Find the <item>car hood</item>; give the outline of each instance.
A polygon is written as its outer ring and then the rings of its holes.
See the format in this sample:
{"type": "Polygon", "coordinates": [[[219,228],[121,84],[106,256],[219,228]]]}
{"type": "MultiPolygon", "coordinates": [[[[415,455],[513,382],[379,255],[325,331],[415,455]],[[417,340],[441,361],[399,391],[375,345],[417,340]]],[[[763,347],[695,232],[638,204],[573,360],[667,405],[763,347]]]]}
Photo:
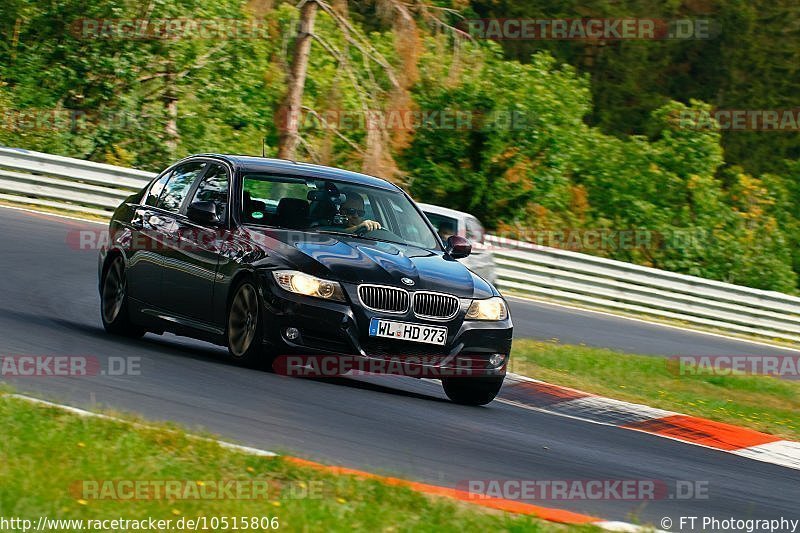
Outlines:
{"type": "Polygon", "coordinates": [[[278,230],[265,230],[257,232],[274,240],[271,246],[271,252],[280,254],[290,267],[318,276],[353,284],[368,283],[405,287],[412,290],[426,290],[447,293],[470,298],[487,298],[497,294],[493,287],[481,278],[475,275],[459,262],[436,252],[408,245],[362,239],[357,237],[278,230]],[[403,278],[413,281],[413,286],[402,282],[403,278]]]}

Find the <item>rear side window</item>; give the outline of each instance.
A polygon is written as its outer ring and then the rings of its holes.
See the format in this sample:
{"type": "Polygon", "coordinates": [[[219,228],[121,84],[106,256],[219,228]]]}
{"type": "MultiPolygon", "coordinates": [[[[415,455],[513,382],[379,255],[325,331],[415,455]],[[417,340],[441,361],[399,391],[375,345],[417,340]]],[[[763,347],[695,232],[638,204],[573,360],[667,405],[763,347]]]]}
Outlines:
{"type": "Polygon", "coordinates": [[[222,165],[212,164],[202,181],[199,185],[192,201],[213,201],[216,205],[216,211],[221,220],[226,220],[227,214],[229,180],[227,171],[222,165]]]}
{"type": "Polygon", "coordinates": [[[207,162],[191,162],[175,168],[165,187],[158,204],[159,207],[169,211],[178,212],[190,189],[195,180],[200,176],[207,165],[207,162]]]}

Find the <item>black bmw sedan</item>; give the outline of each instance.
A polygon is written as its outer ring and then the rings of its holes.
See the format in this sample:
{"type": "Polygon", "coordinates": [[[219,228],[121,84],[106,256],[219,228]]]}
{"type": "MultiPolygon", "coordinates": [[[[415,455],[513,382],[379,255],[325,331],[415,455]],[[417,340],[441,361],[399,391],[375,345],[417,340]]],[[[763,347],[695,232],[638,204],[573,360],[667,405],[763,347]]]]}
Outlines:
{"type": "Polygon", "coordinates": [[[441,379],[446,394],[455,402],[476,405],[488,404],[498,393],[506,373],[513,329],[506,302],[494,287],[455,260],[469,255],[471,246],[463,237],[453,236],[444,242],[405,191],[382,179],[328,167],[265,158],[208,154],[189,157],[171,166],[117,208],[110,223],[108,245],[100,249],[99,278],[102,321],[108,332],[129,336],[168,332],[226,345],[231,359],[242,364],[265,364],[289,373],[317,369],[310,375],[343,374],[342,370],[390,371],[400,369],[402,374],[441,379]]]}

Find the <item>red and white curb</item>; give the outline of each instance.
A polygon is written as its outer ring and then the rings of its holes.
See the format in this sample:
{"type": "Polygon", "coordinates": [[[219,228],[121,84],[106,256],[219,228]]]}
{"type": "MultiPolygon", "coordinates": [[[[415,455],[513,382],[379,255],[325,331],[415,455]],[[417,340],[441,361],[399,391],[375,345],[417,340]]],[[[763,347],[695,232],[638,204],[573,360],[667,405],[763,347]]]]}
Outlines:
{"type": "MultiPolygon", "coordinates": [[[[516,514],[527,515],[553,522],[572,525],[592,525],[608,531],[629,532],[645,532],[668,533],[661,530],[620,521],[607,521],[597,517],[560,509],[550,508],[507,499],[488,497],[453,488],[439,486],[379,475],[364,471],[336,466],[327,465],[291,456],[279,456],[283,459],[297,465],[337,475],[349,475],[360,478],[376,480],[387,485],[405,487],[420,493],[448,498],[475,505],[516,514]]],[[[130,425],[139,428],[152,429],[151,426],[62,404],[47,401],[24,395],[23,394],[0,394],[0,398],[12,398],[43,406],[62,410],[81,417],[93,417],[130,425]]],[[[214,442],[222,447],[245,454],[269,458],[278,457],[276,453],[219,440],[190,435],[199,440],[214,442]]]]}
{"type": "Polygon", "coordinates": [[[776,436],[741,427],[637,404],[604,397],[578,390],[551,384],[516,374],[509,374],[498,400],[505,403],[594,423],[613,426],[648,433],[683,442],[706,447],[773,464],[800,470],[800,442],[784,440],[776,436]]]}

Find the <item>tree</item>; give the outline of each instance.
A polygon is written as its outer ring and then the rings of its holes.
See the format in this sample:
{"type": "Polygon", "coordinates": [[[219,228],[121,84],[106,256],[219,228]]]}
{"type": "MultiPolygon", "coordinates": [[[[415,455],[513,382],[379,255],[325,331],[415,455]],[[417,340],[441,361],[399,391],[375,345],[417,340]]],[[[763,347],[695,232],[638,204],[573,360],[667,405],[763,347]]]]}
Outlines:
{"type": "Polygon", "coordinates": [[[317,0],[304,0],[300,8],[300,15],[298,31],[295,41],[292,60],[287,77],[287,86],[286,95],[278,115],[285,120],[279,137],[278,154],[279,158],[294,160],[299,139],[299,119],[302,108],[302,100],[308,67],[310,53],[318,4],[317,0]]]}

